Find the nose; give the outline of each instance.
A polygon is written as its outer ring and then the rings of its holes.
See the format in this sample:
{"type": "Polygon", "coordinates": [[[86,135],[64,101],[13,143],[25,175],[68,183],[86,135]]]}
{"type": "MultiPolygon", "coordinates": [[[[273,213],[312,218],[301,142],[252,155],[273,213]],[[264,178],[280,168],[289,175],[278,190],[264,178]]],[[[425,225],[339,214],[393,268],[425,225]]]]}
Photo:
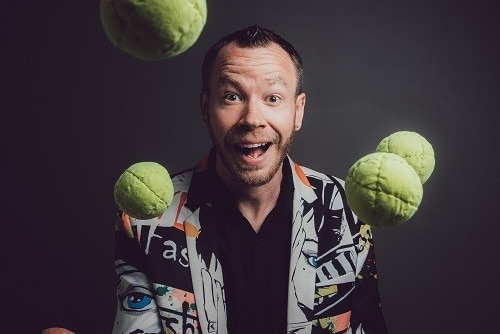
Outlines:
{"type": "Polygon", "coordinates": [[[248,99],[243,110],[241,121],[242,124],[247,126],[252,129],[264,126],[265,124],[265,117],[263,111],[263,106],[259,103],[257,99],[248,99]]]}

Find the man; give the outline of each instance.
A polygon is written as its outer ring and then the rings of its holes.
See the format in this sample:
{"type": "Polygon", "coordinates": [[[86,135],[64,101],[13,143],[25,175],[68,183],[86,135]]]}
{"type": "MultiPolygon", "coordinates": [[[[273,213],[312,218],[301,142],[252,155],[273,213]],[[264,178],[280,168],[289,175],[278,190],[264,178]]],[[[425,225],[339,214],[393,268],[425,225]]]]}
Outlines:
{"type": "Polygon", "coordinates": [[[306,98],[302,90],[302,60],[292,45],[271,31],[254,25],[230,34],[212,46],[205,56],[202,73],[203,88],[200,93],[201,112],[213,143],[213,149],[196,167],[173,176],[175,195],[171,206],[162,216],[149,220],[138,220],[121,213],[117,236],[116,268],[119,281],[117,289],[118,304],[113,333],[359,333],[387,333],[380,305],[371,233],[368,226],[358,221],[347,206],[342,180],[299,166],[287,156],[295,133],[301,128],[306,98]]]}

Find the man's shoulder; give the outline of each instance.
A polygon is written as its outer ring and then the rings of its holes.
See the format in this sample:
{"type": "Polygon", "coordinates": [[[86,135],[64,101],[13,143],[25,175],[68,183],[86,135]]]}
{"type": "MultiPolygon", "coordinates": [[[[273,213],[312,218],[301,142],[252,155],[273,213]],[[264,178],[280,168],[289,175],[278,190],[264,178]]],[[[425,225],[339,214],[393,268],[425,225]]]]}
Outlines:
{"type": "Polygon", "coordinates": [[[172,181],[174,188],[174,193],[184,192],[188,192],[188,191],[193,180],[197,180],[196,182],[202,182],[207,179],[208,172],[209,166],[209,161],[210,153],[207,154],[193,166],[180,171],[173,174],[171,174],[172,181]]]}
{"type": "Polygon", "coordinates": [[[312,180],[322,182],[326,184],[329,183],[334,183],[343,188],[344,186],[344,180],[339,177],[327,172],[322,172],[309,167],[304,166],[298,163],[291,161],[294,166],[295,172],[300,178],[301,174],[311,181],[312,180]]]}
{"type": "Polygon", "coordinates": [[[188,189],[195,171],[195,170],[194,166],[193,168],[186,169],[171,175],[173,185],[174,189],[174,192],[187,192],[188,189]]]}

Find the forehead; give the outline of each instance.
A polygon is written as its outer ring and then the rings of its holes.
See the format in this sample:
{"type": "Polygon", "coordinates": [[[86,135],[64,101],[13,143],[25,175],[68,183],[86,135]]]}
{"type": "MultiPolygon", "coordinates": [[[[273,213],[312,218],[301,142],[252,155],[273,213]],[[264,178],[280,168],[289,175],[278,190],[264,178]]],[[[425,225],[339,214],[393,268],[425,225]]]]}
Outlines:
{"type": "Polygon", "coordinates": [[[295,67],[289,54],[276,43],[271,43],[267,46],[249,47],[240,47],[234,42],[232,42],[222,48],[215,59],[212,75],[212,82],[218,82],[221,78],[237,76],[247,76],[254,77],[259,76],[263,78],[273,78],[285,81],[288,84],[293,88],[297,83],[297,75],[295,67]]]}

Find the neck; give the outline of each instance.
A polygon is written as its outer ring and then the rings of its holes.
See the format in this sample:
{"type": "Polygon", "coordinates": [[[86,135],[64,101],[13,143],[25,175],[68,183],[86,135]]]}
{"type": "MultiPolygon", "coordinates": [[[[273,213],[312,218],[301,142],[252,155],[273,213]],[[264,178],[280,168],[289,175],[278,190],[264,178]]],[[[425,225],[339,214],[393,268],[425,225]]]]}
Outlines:
{"type": "Polygon", "coordinates": [[[276,205],[280,192],[281,186],[281,182],[283,178],[283,171],[281,166],[280,168],[271,180],[264,185],[256,186],[251,186],[238,182],[233,179],[228,179],[221,176],[222,180],[235,197],[237,207],[243,216],[249,221],[255,232],[259,231],[266,217],[276,205]]]}

